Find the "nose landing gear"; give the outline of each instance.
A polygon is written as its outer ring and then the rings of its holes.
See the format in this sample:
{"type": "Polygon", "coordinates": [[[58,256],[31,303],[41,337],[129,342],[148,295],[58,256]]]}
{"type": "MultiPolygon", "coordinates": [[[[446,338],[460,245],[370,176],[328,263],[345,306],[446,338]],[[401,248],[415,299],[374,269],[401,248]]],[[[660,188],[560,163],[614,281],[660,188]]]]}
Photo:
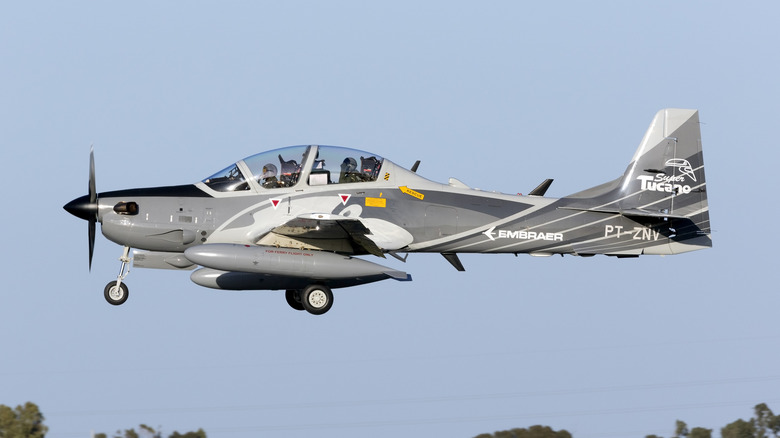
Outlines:
{"type": "Polygon", "coordinates": [[[129,293],[129,288],[123,281],[129,273],[128,263],[133,259],[129,257],[130,246],[124,246],[123,253],[119,259],[121,263],[121,268],[116,280],[108,283],[104,289],[104,296],[109,304],[117,306],[123,304],[128,299],[129,293]]]}

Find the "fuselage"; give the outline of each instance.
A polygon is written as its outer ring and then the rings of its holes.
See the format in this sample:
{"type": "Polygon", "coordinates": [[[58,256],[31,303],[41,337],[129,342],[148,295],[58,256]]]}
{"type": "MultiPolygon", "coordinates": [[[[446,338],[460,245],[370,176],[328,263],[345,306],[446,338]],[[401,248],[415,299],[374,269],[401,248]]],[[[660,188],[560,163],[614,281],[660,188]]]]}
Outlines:
{"type": "MultiPolygon", "coordinates": [[[[444,185],[428,180],[383,158],[374,180],[332,182],[336,179],[315,179],[319,174],[316,163],[324,147],[310,146],[303,157],[294,185],[268,188],[259,183],[248,184],[241,190],[218,190],[230,184],[210,185],[211,178],[191,185],[107,192],[98,195],[99,214],[103,235],[118,244],[151,251],[182,252],[190,247],[206,243],[225,243],[323,250],[346,254],[366,254],[362,250],[348,244],[336,234],[312,228],[310,223],[302,227],[286,226],[284,234],[276,231],[298,217],[319,218],[324,222],[342,218],[360,219],[371,232],[368,236],[383,251],[457,253],[477,252],[586,255],[597,254],[630,255],[680,252],[669,247],[674,237],[667,220],[636,221],[624,216],[569,208],[583,203],[575,197],[562,199],[504,194],[471,189],[456,180],[444,185]],[[114,207],[134,202],[138,209],[130,214],[114,207]]],[[[247,174],[246,159],[237,163],[236,168],[247,174]]],[[[244,174],[243,183],[254,181],[253,176],[244,174]]],[[[281,149],[278,155],[281,162],[286,149],[281,149]]]]}

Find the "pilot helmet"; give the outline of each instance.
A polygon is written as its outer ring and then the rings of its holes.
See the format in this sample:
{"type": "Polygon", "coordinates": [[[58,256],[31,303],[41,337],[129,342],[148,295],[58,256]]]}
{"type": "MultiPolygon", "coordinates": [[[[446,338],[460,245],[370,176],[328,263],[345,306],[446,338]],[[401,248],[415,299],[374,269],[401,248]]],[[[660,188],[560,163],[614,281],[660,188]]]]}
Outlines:
{"type": "Polygon", "coordinates": [[[275,165],[270,163],[267,164],[263,166],[262,174],[261,178],[266,178],[275,177],[276,175],[277,170],[275,165]]]}
{"type": "Polygon", "coordinates": [[[355,159],[351,157],[346,157],[342,163],[342,167],[345,171],[349,172],[354,171],[357,167],[357,163],[355,159]]]}

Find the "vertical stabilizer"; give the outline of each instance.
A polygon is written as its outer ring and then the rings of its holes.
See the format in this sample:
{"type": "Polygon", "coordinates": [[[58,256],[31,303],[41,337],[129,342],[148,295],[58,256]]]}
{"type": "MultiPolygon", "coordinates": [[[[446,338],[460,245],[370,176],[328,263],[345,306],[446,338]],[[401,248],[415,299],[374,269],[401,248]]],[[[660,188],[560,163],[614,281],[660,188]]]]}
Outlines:
{"type": "Polygon", "coordinates": [[[620,189],[622,209],[632,209],[689,218],[703,231],[709,234],[710,229],[705,176],[698,111],[682,109],[665,109],[658,112],[653,120],[621,180],[620,189]]]}
{"type": "Polygon", "coordinates": [[[644,249],[644,254],[669,254],[694,250],[711,246],[711,231],[698,111],[686,109],[665,109],[658,112],[652,121],[623,176],[614,181],[581,192],[569,197],[571,208],[597,212],[618,214],[641,225],[667,230],[663,233],[669,238],[669,245],[656,248],[649,246],[644,249]]]}

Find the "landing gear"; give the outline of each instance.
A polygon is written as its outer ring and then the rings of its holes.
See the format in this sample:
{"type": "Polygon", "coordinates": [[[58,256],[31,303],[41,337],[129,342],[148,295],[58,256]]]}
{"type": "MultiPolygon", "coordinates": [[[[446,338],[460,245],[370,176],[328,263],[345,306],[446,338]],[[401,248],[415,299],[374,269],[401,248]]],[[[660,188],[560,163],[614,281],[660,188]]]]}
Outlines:
{"type": "Polygon", "coordinates": [[[104,290],[104,296],[108,303],[112,304],[117,306],[122,304],[128,299],[129,293],[128,286],[124,283],[120,283],[117,281],[112,281],[107,284],[104,290]]]}
{"type": "Polygon", "coordinates": [[[332,307],[333,301],[333,295],[331,290],[329,287],[322,285],[311,285],[302,290],[300,294],[303,308],[310,313],[316,315],[320,315],[325,313],[332,307]]]}
{"type": "Polygon", "coordinates": [[[320,315],[326,313],[331,307],[333,303],[333,294],[329,287],[322,285],[311,285],[302,290],[294,290],[290,289],[286,290],[285,295],[286,301],[293,309],[301,311],[305,310],[310,313],[316,315],[320,315]]]}
{"type": "Polygon", "coordinates": [[[104,289],[104,296],[108,303],[117,306],[122,304],[128,299],[129,293],[128,286],[123,281],[125,277],[129,274],[128,263],[133,260],[129,256],[130,246],[124,246],[123,253],[119,260],[122,262],[119,274],[116,280],[108,283],[104,289]]]}
{"type": "Polygon", "coordinates": [[[285,293],[285,297],[287,302],[294,310],[303,311],[304,309],[301,299],[300,293],[298,290],[294,290],[288,289],[285,293]]]}

